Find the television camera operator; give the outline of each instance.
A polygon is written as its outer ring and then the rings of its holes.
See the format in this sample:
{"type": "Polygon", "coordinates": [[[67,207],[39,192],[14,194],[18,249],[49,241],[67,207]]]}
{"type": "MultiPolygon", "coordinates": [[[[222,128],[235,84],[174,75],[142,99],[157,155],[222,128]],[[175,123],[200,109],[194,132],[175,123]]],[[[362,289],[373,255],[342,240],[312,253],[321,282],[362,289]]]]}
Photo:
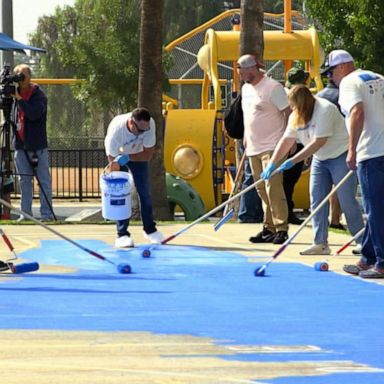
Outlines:
{"type": "MultiPolygon", "coordinates": [[[[30,67],[25,64],[19,64],[14,69],[14,76],[20,76],[16,79],[19,86],[15,87],[13,96],[15,101],[12,108],[12,119],[14,123],[14,137],[13,142],[15,150],[15,160],[17,173],[19,178],[21,194],[21,210],[26,213],[32,216],[33,182],[35,176],[39,185],[40,195],[40,206],[41,220],[46,221],[53,221],[55,217],[52,207],[52,196],[51,177],[49,169],[48,144],[46,128],[47,116],[47,97],[37,84],[31,82],[32,73],[30,67]]],[[[24,215],[20,215],[19,221],[24,219],[24,215]]]]}
{"type": "MultiPolygon", "coordinates": [[[[14,101],[12,95],[15,91],[15,87],[14,83],[20,80],[22,75],[19,76],[11,74],[10,68],[6,63],[0,73],[0,106],[2,121],[1,120],[0,141],[0,197],[6,202],[11,203],[11,193],[14,192],[14,185],[13,170],[11,166],[10,135],[12,122],[10,118],[12,106],[14,101]]],[[[0,203],[0,220],[11,220],[11,211],[8,206],[2,205],[0,203]]]]}

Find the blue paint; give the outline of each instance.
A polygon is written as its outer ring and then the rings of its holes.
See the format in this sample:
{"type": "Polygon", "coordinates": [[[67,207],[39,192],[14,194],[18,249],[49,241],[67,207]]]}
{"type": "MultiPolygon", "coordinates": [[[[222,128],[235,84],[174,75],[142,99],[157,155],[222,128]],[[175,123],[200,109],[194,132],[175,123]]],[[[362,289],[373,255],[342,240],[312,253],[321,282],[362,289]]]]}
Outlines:
{"type": "Polygon", "coordinates": [[[359,73],[359,78],[360,78],[365,82],[366,82],[377,80],[381,78],[376,74],[372,72],[364,72],[360,74],[359,73]]]}
{"type": "MultiPolygon", "coordinates": [[[[384,287],[330,272],[321,274],[310,267],[297,264],[273,263],[268,266],[265,277],[254,278],[253,271],[264,263],[249,263],[245,257],[229,252],[214,251],[208,248],[165,245],[154,248],[150,258],[142,258],[143,247],[127,251],[118,251],[99,241],[81,241],[82,245],[107,257],[117,264],[126,262],[132,266],[133,274],[119,275],[115,266],[97,259],[65,242],[51,240],[42,242],[41,247],[23,253],[22,257],[39,262],[41,266],[48,264],[80,268],[78,272],[66,274],[32,274],[10,277],[16,280],[0,284],[0,329],[34,329],[120,331],[145,331],[163,334],[187,334],[212,338],[225,345],[313,345],[321,348],[321,352],[296,353],[240,354],[222,358],[240,360],[281,362],[286,361],[350,361],[376,368],[384,369],[383,347],[384,343],[384,312],[381,305],[384,287]]],[[[313,377],[261,380],[270,383],[325,384],[344,383],[365,383],[374,384],[384,382],[384,373],[356,373],[348,372],[313,377]]]]}

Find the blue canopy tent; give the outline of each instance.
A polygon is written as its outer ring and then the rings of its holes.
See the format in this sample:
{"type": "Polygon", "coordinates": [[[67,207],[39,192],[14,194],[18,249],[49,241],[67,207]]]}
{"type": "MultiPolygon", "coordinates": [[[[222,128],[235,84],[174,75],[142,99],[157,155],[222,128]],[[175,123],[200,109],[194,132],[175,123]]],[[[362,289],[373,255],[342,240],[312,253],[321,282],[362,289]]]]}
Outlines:
{"type": "Polygon", "coordinates": [[[24,50],[30,50],[40,52],[45,52],[45,50],[40,48],[35,47],[23,44],[12,39],[12,38],[5,34],[0,32],[0,50],[11,51],[16,51],[18,52],[25,53],[24,50]]]}

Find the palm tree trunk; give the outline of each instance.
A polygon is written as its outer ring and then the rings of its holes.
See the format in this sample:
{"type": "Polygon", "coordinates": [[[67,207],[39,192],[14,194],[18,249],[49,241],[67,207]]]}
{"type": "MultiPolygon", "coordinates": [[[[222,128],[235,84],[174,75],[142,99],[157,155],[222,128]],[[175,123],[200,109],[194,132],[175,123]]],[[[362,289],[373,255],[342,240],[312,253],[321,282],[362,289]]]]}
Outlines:
{"type": "Polygon", "coordinates": [[[240,48],[240,56],[244,54],[255,54],[257,58],[261,61],[263,60],[264,43],[263,32],[263,20],[264,16],[263,5],[263,0],[241,0],[241,9],[240,13],[241,19],[240,48]]]}
{"type": "Polygon", "coordinates": [[[163,37],[163,20],[164,0],[142,0],[141,5],[140,51],[139,81],[138,92],[138,105],[149,109],[156,123],[156,150],[151,163],[151,184],[154,214],[155,219],[166,220],[172,219],[168,205],[166,194],[165,171],[163,158],[164,136],[164,122],[162,114],[162,82],[163,76],[162,59],[163,37]]]}

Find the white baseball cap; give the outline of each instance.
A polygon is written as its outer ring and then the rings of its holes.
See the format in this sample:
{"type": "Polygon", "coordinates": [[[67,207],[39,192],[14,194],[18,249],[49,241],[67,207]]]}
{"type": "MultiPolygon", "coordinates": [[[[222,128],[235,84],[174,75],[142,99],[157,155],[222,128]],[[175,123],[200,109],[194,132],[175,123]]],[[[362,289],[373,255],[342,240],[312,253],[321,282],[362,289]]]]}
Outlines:
{"type": "Polygon", "coordinates": [[[321,70],[321,74],[327,74],[331,69],[340,64],[348,63],[354,61],[352,55],[348,52],[344,50],[334,50],[329,53],[329,54],[325,61],[323,69],[321,70]]]}
{"type": "Polygon", "coordinates": [[[250,54],[245,54],[238,59],[237,63],[237,67],[240,68],[252,68],[250,67],[264,68],[265,66],[258,60],[257,60],[255,56],[250,54]]]}

